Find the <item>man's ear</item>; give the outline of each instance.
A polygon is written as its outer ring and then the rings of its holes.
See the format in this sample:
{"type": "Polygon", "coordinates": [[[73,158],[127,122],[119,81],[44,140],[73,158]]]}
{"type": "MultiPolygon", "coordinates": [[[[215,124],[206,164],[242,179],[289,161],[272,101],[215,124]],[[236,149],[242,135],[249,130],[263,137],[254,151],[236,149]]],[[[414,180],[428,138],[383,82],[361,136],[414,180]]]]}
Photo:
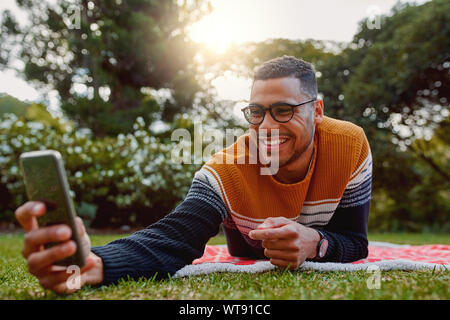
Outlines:
{"type": "Polygon", "coordinates": [[[324,104],[323,106],[323,100],[316,100],[313,105],[314,111],[314,122],[316,125],[322,122],[324,114],[323,113],[324,104]]]}

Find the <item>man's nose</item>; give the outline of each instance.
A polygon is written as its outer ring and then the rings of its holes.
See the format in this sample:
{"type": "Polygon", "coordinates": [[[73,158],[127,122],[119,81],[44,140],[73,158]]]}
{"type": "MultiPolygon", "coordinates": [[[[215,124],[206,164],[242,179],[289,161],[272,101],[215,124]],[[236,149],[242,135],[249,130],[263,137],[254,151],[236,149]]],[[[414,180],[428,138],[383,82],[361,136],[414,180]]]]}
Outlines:
{"type": "Polygon", "coordinates": [[[279,129],[279,123],[273,119],[272,115],[270,114],[269,110],[267,110],[263,121],[259,126],[259,130],[263,129],[267,130],[268,135],[272,129],[279,129]]]}

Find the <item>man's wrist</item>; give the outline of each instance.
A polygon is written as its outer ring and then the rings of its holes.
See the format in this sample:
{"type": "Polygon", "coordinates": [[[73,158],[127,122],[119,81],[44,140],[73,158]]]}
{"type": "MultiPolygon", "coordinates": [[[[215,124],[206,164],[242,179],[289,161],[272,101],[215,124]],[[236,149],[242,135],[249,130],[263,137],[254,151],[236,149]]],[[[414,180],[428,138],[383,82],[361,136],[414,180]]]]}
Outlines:
{"type": "Polygon", "coordinates": [[[316,229],[310,228],[312,232],[312,239],[313,245],[310,255],[309,253],[308,259],[312,259],[316,257],[317,255],[317,250],[321,237],[319,233],[316,229]]]}
{"type": "Polygon", "coordinates": [[[100,285],[104,280],[104,267],[102,258],[92,252],[90,254],[90,258],[94,259],[95,265],[90,271],[91,273],[89,278],[90,278],[89,284],[94,285],[100,285]]]}

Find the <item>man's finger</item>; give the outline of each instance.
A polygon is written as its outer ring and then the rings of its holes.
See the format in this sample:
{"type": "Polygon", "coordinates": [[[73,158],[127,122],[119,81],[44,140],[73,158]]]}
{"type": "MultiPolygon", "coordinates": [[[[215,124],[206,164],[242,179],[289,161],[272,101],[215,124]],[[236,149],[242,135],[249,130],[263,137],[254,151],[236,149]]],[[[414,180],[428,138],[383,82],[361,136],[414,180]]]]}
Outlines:
{"type": "Polygon", "coordinates": [[[257,229],[263,229],[280,227],[293,222],[293,221],[284,217],[270,217],[266,219],[265,220],[262,224],[259,225],[257,229]]]}
{"type": "Polygon", "coordinates": [[[291,239],[285,239],[287,240],[281,239],[277,239],[275,240],[263,240],[262,242],[262,246],[267,249],[291,250],[296,250],[298,249],[298,245],[291,239]]]}
{"type": "Polygon", "coordinates": [[[293,262],[297,261],[297,253],[292,251],[278,250],[265,249],[264,251],[264,255],[269,258],[284,260],[290,261],[293,262]]]}
{"type": "Polygon", "coordinates": [[[48,273],[45,275],[39,277],[39,282],[41,286],[47,289],[50,289],[55,286],[61,283],[66,281],[71,275],[71,273],[67,273],[66,271],[58,271],[60,272],[48,273]]]}
{"type": "Polygon", "coordinates": [[[263,229],[260,230],[258,229],[250,231],[249,236],[251,239],[256,240],[264,240],[287,239],[292,239],[298,236],[296,232],[289,226],[291,225],[285,225],[285,226],[277,228],[263,229]]]}
{"type": "MultiPolygon", "coordinates": [[[[45,277],[54,275],[62,273],[67,273],[68,267],[64,266],[55,265],[51,265],[41,269],[37,272],[35,274],[36,277],[40,279],[45,277]]],[[[95,261],[92,257],[88,257],[86,260],[86,264],[85,265],[80,271],[80,273],[86,273],[96,265],[95,261]]],[[[69,275],[72,273],[68,273],[69,275]]]]}
{"type": "Polygon", "coordinates": [[[77,286],[70,287],[68,286],[68,282],[67,280],[60,283],[52,287],[53,288],[50,289],[59,294],[69,294],[73,293],[81,288],[86,282],[86,273],[82,273],[80,276],[79,283],[79,287],[77,286]]]}
{"type": "Polygon", "coordinates": [[[86,259],[86,263],[84,267],[81,270],[82,273],[86,272],[90,270],[97,265],[94,259],[90,256],[89,255],[86,259]]]}
{"type": "Polygon", "coordinates": [[[75,253],[76,249],[76,245],[74,241],[71,240],[64,243],[42,251],[31,253],[28,258],[28,265],[30,273],[37,274],[39,270],[49,266],[60,260],[70,256],[75,253]]]}
{"type": "Polygon", "coordinates": [[[291,270],[295,269],[299,266],[297,264],[291,261],[284,260],[278,259],[270,259],[270,263],[276,266],[284,268],[287,268],[291,270]]]}
{"type": "Polygon", "coordinates": [[[39,251],[42,246],[47,243],[54,242],[61,242],[65,241],[69,239],[71,235],[71,230],[68,226],[64,225],[56,225],[49,227],[41,228],[32,230],[25,234],[25,244],[22,253],[25,258],[28,258],[29,255],[34,252],[39,251]]]}
{"type": "MultiPolygon", "coordinates": [[[[47,289],[50,289],[54,287],[63,282],[66,282],[68,278],[74,275],[73,271],[69,273],[67,268],[63,269],[65,270],[53,272],[48,272],[45,274],[39,277],[39,282],[41,286],[47,289]]],[[[80,277],[83,273],[84,273],[91,269],[95,266],[95,262],[92,258],[88,258],[86,262],[86,264],[79,272],[80,277]]]]}
{"type": "Polygon", "coordinates": [[[26,232],[33,230],[38,228],[36,217],[40,216],[45,213],[46,209],[45,204],[41,202],[35,201],[29,201],[16,209],[15,214],[16,219],[26,232]]]}

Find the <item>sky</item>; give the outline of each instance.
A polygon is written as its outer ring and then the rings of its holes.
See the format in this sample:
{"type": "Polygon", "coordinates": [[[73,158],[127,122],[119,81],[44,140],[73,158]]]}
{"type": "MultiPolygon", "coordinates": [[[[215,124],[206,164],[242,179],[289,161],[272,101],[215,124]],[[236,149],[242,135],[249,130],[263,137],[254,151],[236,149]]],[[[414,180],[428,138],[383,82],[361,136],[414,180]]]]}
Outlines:
{"type": "MultiPolygon", "coordinates": [[[[386,14],[396,4],[397,0],[293,0],[210,0],[213,7],[213,12],[191,27],[190,36],[195,41],[205,43],[219,54],[223,51],[232,43],[241,43],[249,41],[262,41],[272,38],[285,38],[293,40],[301,40],[310,39],[349,42],[357,31],[358,22],[364,18],[379,14],[386,14]]],[[[35,101],[42,98],[41,94],[12,71],[0,71],[0,93],[5,92],[21,100],[35,101]]],[[[219,98],[223,99],[240,100],[248,98],[250,83],[248,79],[241,79],[227,74],[215,80],[215,84],[219,98]]],[[[0,0],[0,11],[8,9],[16,13],[19,21],[26,21],[26,16],[20,13],[15,5],[15,0],[0,0]]],[[[50,102],[51,108],[57,108],[57,96],[54,92],[50,102]]],[[[427,0],[417,0],[421,4],[427,0]]],[[[401,2],[414,2],[404,0],[401,2]]]]}
{"type": "Polygon", "coordinates": [[[375,12],[387,13],[398,0],[318,0],[314,1],[308,0],[213,0],[214,11],[195,26],[192,31],[193,40],[202,40],[220,47],[224,44],[226,45],[233,41],[238,43],[248,41],[261,41],[271,38],[305,39],[312,38],[318,40],[333,40],[350,42],[357,29],[357,25],[359,21],[375,12]]]}

